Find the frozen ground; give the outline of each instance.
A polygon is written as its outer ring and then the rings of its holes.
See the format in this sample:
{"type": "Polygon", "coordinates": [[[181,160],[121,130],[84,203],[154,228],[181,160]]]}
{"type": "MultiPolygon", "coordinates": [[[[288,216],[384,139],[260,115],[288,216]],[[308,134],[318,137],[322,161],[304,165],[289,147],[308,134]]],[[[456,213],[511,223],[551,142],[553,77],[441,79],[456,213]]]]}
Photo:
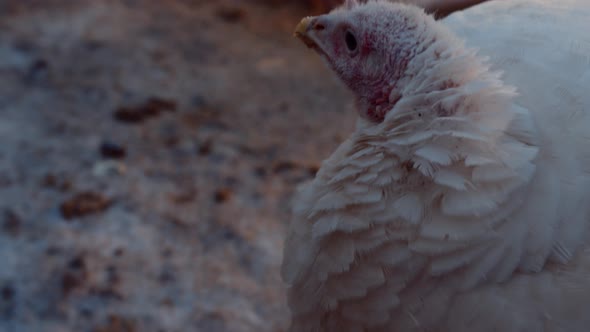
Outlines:
{"type": "Polygon", "coordinates": [[[271,1],[121,0],[0,0],[0,332],[87,332],[284,331],[287,317],[284,290],[278,272],[289,197],[296,185],[312,177],[320,162],[352,129],[354,117],[349,96],[319,59],[291,36],[291,30],[306,10],[271,1]]]}

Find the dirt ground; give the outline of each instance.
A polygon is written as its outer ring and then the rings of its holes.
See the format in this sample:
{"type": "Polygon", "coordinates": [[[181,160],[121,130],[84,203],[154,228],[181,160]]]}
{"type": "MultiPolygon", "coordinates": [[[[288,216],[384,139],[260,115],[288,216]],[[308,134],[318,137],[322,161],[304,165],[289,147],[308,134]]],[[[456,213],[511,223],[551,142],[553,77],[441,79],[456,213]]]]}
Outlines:
{"type": "Polygon", "coordinates": [[[349,94],[316,55],[292,37],[292,29],[307,9],[281,1],[117,0],[0,0],[0,332],[85,332],[284,331],[287,321],[284,288],[279,275],[283,236],[290,196],[296,185],[312,177],[320,163],[353,128],[355,116],[349,94]]]}

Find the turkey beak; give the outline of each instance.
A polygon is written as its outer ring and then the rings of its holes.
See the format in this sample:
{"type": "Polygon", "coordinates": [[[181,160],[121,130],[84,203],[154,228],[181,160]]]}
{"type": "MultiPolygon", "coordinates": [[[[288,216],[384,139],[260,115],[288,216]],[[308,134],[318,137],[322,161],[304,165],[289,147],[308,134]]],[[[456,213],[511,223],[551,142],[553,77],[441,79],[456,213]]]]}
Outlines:
{"type": "Polygon", "coordinates": [[[314,17],[305,17],[298,23],[296,27],[294,32],[294,36],[300,39],[309,47],[314,47],[315,43],[310,37],[308,34],[311,24],[310,24],[314,19],[314,17]]]}
{"type": "Polygon", "coordinates": [[[324,53],[318,39],[318,34],[327,28],[326,27],[325,20],[321,17],[306,17],[302,19],[296,27],[294,32],[294,36],[297,37],[303,41],[307,47],[312,48],[319,52],[324,53]]]}

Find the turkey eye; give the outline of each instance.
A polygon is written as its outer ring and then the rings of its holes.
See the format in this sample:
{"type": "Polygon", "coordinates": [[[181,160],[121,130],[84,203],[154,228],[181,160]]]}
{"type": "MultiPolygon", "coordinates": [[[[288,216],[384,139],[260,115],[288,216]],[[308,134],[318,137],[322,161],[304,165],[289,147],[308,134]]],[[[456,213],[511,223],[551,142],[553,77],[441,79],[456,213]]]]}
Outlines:
{"type": "Polygon", "coordinates": [[[355,37],[350,31],[346,31],[345,36],[345,40],[347,47],[349,51],[355,51],[357,48],[357,41],[355,37]]]}

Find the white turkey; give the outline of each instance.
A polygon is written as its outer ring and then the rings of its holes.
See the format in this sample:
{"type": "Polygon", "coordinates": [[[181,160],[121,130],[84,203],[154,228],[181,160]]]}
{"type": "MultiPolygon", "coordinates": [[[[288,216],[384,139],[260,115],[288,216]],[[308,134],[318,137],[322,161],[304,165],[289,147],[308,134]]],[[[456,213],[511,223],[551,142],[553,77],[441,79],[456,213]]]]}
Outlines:
{"type": "Polygon", "coordinates": [[[358,127],[323,164],[315,179],[297,192],[284,250],[282,276],[289,285],[288,297],[292,315],[291,331],[344,331],[535,332],[590,332],[590,45],[590,0],[533,0],[491,1],[437,21],[417,7],[376,0],[365,3],[350,1],[326,15],[304,18],[296,29],[296,35],[323,58],[354,95],[359,116],[358,127]]]}

